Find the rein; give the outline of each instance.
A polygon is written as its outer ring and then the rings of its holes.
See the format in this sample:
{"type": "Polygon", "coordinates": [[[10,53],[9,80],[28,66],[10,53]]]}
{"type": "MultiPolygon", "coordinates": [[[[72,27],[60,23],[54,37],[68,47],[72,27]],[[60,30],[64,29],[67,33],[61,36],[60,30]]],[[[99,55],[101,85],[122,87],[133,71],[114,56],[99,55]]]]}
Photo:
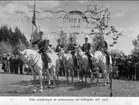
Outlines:
{"type": "MultiPolygon", "coordinates": [[[[36,73],[34,66],[35,68],[35,66],[39,60],[40,57],[37,59],[37,56],[40,54],[37,54],[34,60],[36,59],[38,60],[32,65],[31,65],[35,73],[37,74],[37,71],[36,73]]],[[[31,64],[31,61],[29,59],[29,64],[31,64]]]]}
{"type": "MultiPolygon", "coordinates": [[[[79,63],[79,58],[77,58],[79,64],[82,68],[84,67],[82,67],[85,61],[85,60],[81,63],[79,63]]],[[[78,52],[78,54],[80,57],[81,59],[83,56],[82,54],[81,56],[78,52]]]]}

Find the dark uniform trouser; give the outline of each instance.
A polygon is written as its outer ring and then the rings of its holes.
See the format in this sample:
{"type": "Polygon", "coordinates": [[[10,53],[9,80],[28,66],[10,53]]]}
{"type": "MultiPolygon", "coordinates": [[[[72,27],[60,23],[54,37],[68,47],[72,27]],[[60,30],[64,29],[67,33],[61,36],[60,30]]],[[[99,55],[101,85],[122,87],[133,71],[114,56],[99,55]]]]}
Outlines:
{"type": "Polygon", "coordinates": [[[71,53],[74,60],[74,63],[77,68],[77,59],[74,52],[71,53]]]}
{"type": "Polygon", "coordinates": [[[89,61],[89,65],[91,66],[92,69],[93,66],[91,58],[92,57],[90,53],[88,52],[84,53],[87,55],[89,61]]]}
{"type": "Polygon", "coordinates": [[[52,63],[51,58],[46,54],[48,53],[42,52],[42,54],[49,64],[51,61],[52,63]]]}
{"type": "MultiPolygon", "coordinates": [[[[41,52],[42,56],[41,54],[42,58],[42,60],[44,64],[43,69],[49,68],[48,67],[48,63],[52,62],[51,61],[50,57],[44,52],[41,52]]],[[[40,53],[40,52],[39,51],[39,53],[40,53]]]]}

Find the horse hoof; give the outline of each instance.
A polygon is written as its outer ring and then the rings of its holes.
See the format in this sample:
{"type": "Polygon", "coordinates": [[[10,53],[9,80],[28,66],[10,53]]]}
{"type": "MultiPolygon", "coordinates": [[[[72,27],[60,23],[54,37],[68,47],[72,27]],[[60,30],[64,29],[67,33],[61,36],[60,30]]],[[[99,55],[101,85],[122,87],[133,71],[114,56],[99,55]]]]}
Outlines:
{"type": "Polygon", "coordinates": [[[106,84],[105,82],[104,86],[108,85],[106,84]]]}
{"type": "Polygon", "coordinates": [[[38,91],[42,93],[44,91],[41,89],[38,91]]]}
{"type": "Polygon", "coordinates": [[[33,90],[34,94],[37,90],[35,89],[33,90]]]}

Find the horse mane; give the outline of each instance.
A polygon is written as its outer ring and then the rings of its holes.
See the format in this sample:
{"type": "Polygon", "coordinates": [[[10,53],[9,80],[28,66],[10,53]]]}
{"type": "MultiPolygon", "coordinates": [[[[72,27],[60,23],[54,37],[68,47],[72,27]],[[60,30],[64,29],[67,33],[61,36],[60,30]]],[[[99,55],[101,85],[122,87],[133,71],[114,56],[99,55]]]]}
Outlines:
{"type": "Polygon", "coordinates": [[[55,54],[55,52],[52,48],[47,48],[49,49],[45,52],[52,54],[55,54]]]}
{"type": "Polygon", "coordinates": [[[79,47],[78,49],[80,54],[83,55],[85,55],[81,48],[79,47]]]}
{"type": "Polygon", "coordinates": [[[31,49],[27,49],[23,51],[23,54],[27,54],[30,55],[38,53],[36,50],[31,49]]]}

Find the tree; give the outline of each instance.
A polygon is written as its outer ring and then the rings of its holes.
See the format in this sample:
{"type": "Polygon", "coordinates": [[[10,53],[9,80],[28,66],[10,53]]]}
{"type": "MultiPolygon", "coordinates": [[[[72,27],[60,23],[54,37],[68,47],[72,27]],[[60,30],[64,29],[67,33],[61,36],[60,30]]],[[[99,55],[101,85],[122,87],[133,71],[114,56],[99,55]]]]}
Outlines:
{"type": "Polygon", "coordinates": [[[138,56],[139,58],[138,54],[139,56],[139,34],[138,34],[136,39],[132,40],[132,43],[134,47],[134,49],[132,49],[132,54],[138,56]]]}
{"type": "MultiPolygon", "coordinates": [[[[104,40],[104,36],[113,35],[113,43],[112,43],[108,45],[112,46],[117,43],[117,39],[122,35],[122,32],[117,31],[115,27],[111,25],[109,25],[110,15],[111,13],[108,8],[102,9],[104,8],[99,7],[98,5],[94,5],[91,4],[87,5],[87,10],[84,12],[87,16],[87,21],[89,25],[92,32],[91,31],[90,35],[94,35],[93,43],[92,43],[95,50],[96,44],[97,46],[99,42],[100,43],[104,40]]],[[[100,47],[102,47],[101,45],[100,47]]]]}
{"type": "Polygon", "coordinates": [[[109,53],[111,53],[109,54],[115,58],[119,58],[123,56],[125,56],[125,54],[122,50],[116,49],[111,49],[109,53]]]}
{"type": "Polygon", "coordinates": [[[16,52],[11,50],[13,50],[21,48],[26,48],[24,47],[28,48],[29,47],[29,43],[24,35],[17,26],[15,29],[15,32],[13,32],[11,28],[10,28],[6,25],[4,25],[0,27],[0,47],[1,45],[0,49],[1,47],[0,53],[3,53],[16,52]]]}
{"type": "Polygon", "coordinates": [[[62,30],[61,30],[59,35],[62,43],[64,46],[64,50],[66,50],[69,43],[69,39],[68,38],[67,33],[66,33],[62,30]]]}
{"type": "Polygon", "coordinates": [[[1,42],[0,45],[0,54],[7,53],[5,54],[10,53],[12,52],[12,47],[9,43],[5,42],[1,42]]]}

